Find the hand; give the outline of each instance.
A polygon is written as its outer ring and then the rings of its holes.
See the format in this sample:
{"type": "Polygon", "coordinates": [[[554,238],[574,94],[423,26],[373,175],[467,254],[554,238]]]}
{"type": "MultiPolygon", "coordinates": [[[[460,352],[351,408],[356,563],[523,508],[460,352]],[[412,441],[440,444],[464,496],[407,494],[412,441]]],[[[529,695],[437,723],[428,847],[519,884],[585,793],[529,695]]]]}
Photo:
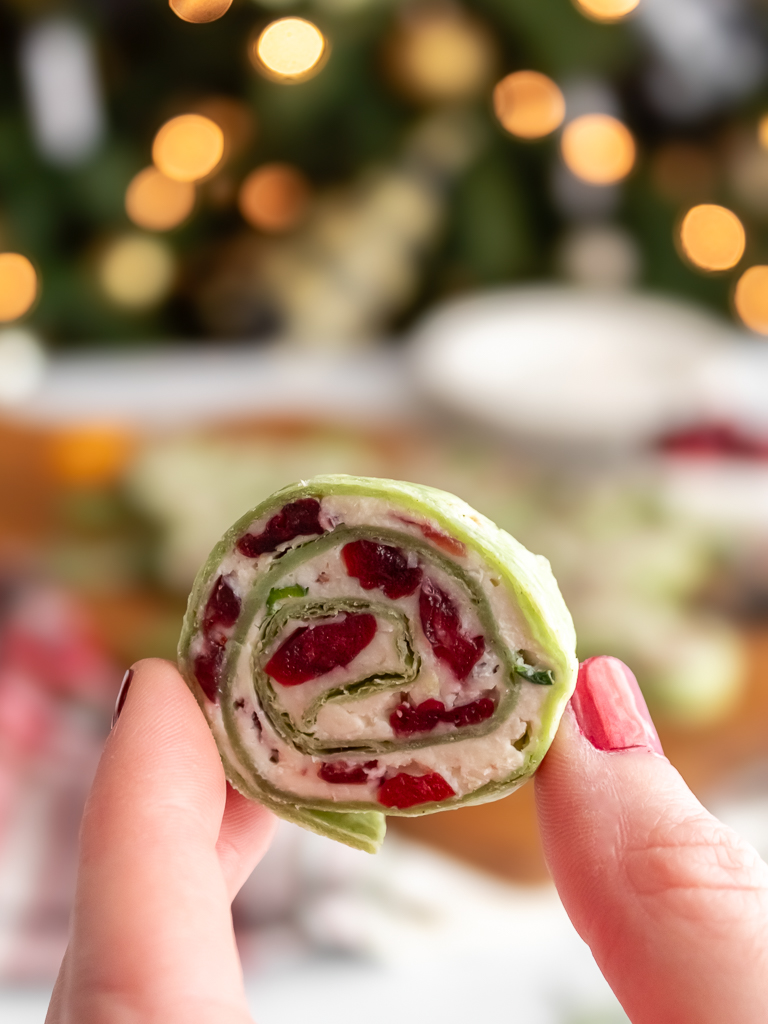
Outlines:
{"type": "Polygon", "coordinates": [[[83,819],[79,873],[71,939],[52,998],[46,1024],[244,1024],[250,1022],[230,914],[230,902],[269,845],[276,821],[269,811],[241,797],[227,785],[214,740],[193,697],[173,665],[155,660],[137,664],[122,713],[106,745],[83,819]]]}
{"type": "Polygon", "coordinates": [[[582,664],[578,686],[548,755],[536,775],[536,794],[546,856],[565,909],[634,1024],[763,1024],[768,1018],[768,867],[747,843],[705,811],[664,756],[632,672],[614,658],[596,658],[582,664]]]}
{"type": "MultiPolygon", "coordinates": [[[[566,909],[634,1024],[763,1024],[768,1006],[768,869],[749,846],[705,811],[664,757],[632,673],[616,659],[603,658],[584,663],[576,692],[551,749],[535,778],[546,855],[566,909]]],[[[72,938],[52,999],[47,1024],[161,1024],[244,1024],[249,1021],[229,911],[230,901],[268,845],[275,822],[270,814],[227,788],[215,746],[197,706],[175,669],[162,661],[138,664],[121,719],[108,741],[84,817],[81,862],[72,938]]]]}

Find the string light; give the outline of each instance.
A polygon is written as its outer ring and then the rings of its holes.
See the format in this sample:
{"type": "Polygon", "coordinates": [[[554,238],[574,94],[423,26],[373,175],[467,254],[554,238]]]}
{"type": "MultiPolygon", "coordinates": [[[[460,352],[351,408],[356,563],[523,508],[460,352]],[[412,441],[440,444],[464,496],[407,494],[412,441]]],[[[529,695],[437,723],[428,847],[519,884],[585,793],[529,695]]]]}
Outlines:
{"type": "Polygon", "coordinates": [[[508,75],[496,85],[493,95],[494,111],[501,124],[509,133],[525,139],[540,138],[549,134],[559,127],[565,116],[565,102],[562,92],[554,81],[545,75],[534,71],[519,71],[508,75]]]}
{"type": "Polygon", "coordinates": [[[616,118],[605,114],[588,114],[574,119],[564,129],[561,146],[564,161],[573,174],[589,184],[603,186],[616,183],[628,175],[635,163],[636,151],[634,139],[627,127],[616,118]]]}
{"type": "Polygon", "coordinates": [[[7,323],[16,320],[28,312],[37,297],[38,289],[38,278],[35,268],[27,257],[19,253],[6,252],[0,254],[0,322],[7,323]]]}
{"type": "Polygon", "coordinates": [[[734,304],[739,317],[748,328],[758,333],[768,335],[768,266],[762,265],[757,265],[749,268],[742,274],[736,286],[734,297],[734,304]]]}
{"type": "Polygon", "coordinates": [[[182,223],[192,211],[195,201],[195,188],[193,184],[168,178],[154,167],[150,166],[139,172],[131,181],[126,191],[125,200],[126,213],[133,223],[142,228],[153,231],[164,231],[172,229],[182,223]]]}
{"type": "Polygon", "coordinates": [[[238,198],[239,208],[245,220],[255,228],[272,233],[280,233],[295,227],[303,218],[307,210],[310,197],[310,188],[306,177],[297,169],[287,164],[271,163],[258,168],[249,174],[242,184],[238,198]]]}
{"type": "Polygon", "coordinates": [[[277,79],[295,81],[304,80],[319,70],[320,63],[326,51],[326,41],[322,33],[312,22],[296,17],[285,17],[270,23],[261,33],[252,49],[252,62],[257,69],[277,79]]]}
{"type": "Polygon", "coordinates": [[[484,24],[453,8],[428,8],[410,13],[402,22],[390,39],[386,55],[392,77],[403,92],[418,101],[441,102],[469,99],[483,92],[493,79],[497,58],[496,47],[484,24]]]}
{"type": "Polygon", "coordinates": [[[198,24],[208,23],[216,20],[224,15],[231,6],[232,0],[169,0],[169,5],[172,11],[181,19],[187,22],[198,24]]]}
{"type": "Polygon", "coordinates": [[[204,116],[219,126],[224,136],[224,151],[221,164],[243,153],[252,140],[255,132],[255,119],[253,110],[246,103],[229,96],[210,96],[195,105],[195,112],[204,116]]]}
{"type": "Polygon", "coordinates": [[[221,128],[212,120],[199,114],[184,114],[171,119],[160,128],[155,137],[152,149],[153,162],[159,171],[169,178],[183,182],[192,182],[206,177],[220,163],[224,148],[224,137],[221,128]]]}
{"type": "Polygon", "coordinates": [[[731,211],[724,207],[713,204],[701,204],[688,211],[681,224],[679,235],[680,246],[688,260],[697,267],[707,271],[723,271],[731,268],[738,263],[744,252],[746,241],[744,228],[738,217],[731,211]]]}
{"type": "Polygon", "coordinates": [[[136,310],[149,308],[159,303],[167,294],[173,282],[175,268],[173,255],[169,247],[159,239],[139,234],[123,236],[115,240],[104,253],[99,268],[99,281],[104,292],[117,305],[136,310]]]}
{"type": "Polygon", "coordinates": [[[768,150],[768,114],[761,117],[758,123],[758,141],[761,147],[768,150]]]}
{"type": "Polygon", "coordinates": [[[639,0],[574,0],[575,5],[579,11],[592,19],[603,22],[612,22],[622,19],[632,12],[639,5],[639,0]]]}

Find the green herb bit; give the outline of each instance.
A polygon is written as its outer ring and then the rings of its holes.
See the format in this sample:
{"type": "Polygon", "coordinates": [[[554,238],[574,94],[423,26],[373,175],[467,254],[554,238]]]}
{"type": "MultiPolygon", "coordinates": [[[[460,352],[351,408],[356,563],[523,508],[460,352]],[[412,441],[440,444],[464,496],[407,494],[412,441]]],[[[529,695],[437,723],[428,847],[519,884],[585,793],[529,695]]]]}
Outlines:
{"type": "Polygon", "coordinates": [[[269,593],[266,604],[267,612],[271,614],[276,604],[284,599],[294,597],[304,597],[309,590],[297,584],[279,588],[272,588],[269,593]]]}
{"type": "Polygon", "coordinates": [[[516,673],[530,682],[540,685],[552,685],[554,681],[553,671],[546,669],[538,669],[524,663],[518,663],[515,667],[516,673]]]}

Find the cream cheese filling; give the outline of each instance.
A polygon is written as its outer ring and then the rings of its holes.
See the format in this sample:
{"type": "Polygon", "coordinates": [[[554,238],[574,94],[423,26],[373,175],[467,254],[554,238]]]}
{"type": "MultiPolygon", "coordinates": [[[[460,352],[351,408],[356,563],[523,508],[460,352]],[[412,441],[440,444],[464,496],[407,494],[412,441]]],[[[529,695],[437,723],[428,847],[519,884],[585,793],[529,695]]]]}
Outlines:
{"type": "MultiPolygon", "coordinates": [[[[521,679],[515,710],[488,735],[461,738],[460,729],[442,725],[422,736],[441,738],[452,729],[457,738],[412,750],[404,749],[373,755],[341,755],[324,759],[354,763],[377,761],[365,785],[328,783],[317,775],[324,760],[295,750],[276,733],[258,702],[253,686],[252,662],[264,617],[257,614],[237,655],[228,700],[234,705],[238,737],[251,764],[242,766],[245,777],[254,770],[279,791],[300,799],[339,803],[366,802],[376,805],[376,793],[382,779],[403,770],[414,774],[437,771],[461,798],[492,782],[503,782],[525,766],[525,751],[515,746],[527,733],[536,736],[548,688],[521,679]]],[[[306,560],[280,579],[280,588],[296,584],[306,590],[308,598],[332,601],[341,597],[383,603],[403,612],[411,625],[413,644],[421,663],[417,680],[402,689],[386,690],[355,699],[333,700],[320,707],[313,730],[315,738],[343,743],[358,740],[398,740],[389,723],[391,713],[406,693],[412,706],[434,697],[451,709],[496,692],[501,667],[497,656],[487,649],[465,680],[458,680],[444,662],[437,658],[421,627],[417,593],[391,602],[377,589],[365,591],[346,571],[338,546],[306,560]]],[[[390,619],[378,617],[375,638],[349,665],[294,687],[273,684],[278,706],[296,724],[319,696],[350,681],[397,670],[399,659],[393,641],[395,626],[390,619]]],[[[338,525],[380,527],[410,536],[447,555],[438,538],[446,535],[438,523],[377,497],[331,494],[321,499],[321,523],[331,529],[338,525]]],[[[546,661],[530,635],[513,594],[471,547],[462,554],[455,550],[449,556],[479,585],[489,604],[503,643],[513,651],[526,650],[540,663],[546,661]]],[[[296,541],[253,559],[231,550],[221,561],[219,571],[243,600],[259,576],[274,562],[281,549],[290,548],[296,541]]],[[[453,576],[431,565],[424,572],[449,595],[459,612],[463,632],[471,636],[484,632],[470,596],[453,576]]],[[[309,620],[290,619],[270,649],[276,649],[297,625],[309,624],[309,620]]],[[[211,710],[217,732],[230,748],[220,706],[211,710]]],[[[266,515],[251,525],[249,532],[258,534],[271,516],[266,515]]],[[[415,565],[416,552],[403,548],[415,565]]]]}

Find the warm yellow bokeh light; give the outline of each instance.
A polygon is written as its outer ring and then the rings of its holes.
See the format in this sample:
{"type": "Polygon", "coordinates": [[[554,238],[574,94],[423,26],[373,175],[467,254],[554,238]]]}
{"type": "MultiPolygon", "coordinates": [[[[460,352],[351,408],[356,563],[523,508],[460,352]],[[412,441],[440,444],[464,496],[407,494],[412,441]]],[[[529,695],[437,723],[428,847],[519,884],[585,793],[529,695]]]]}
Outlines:
{"type": "Polygon", "coordinates": [[[519,137],[529,139],[539,138],[549,134],[559,127],[565,116],[565,101],[561,90],[553,80],[536,71],[520,71],[508,75],[496,85],[493,95],[494,111],[501,124],[508,132],[519,137]]]}
{"type": "Polygon", "coordinates": [[[762,265],[756,265],[746,270],[737,283],[734,296],[734,302],[736,310],[741,319],[748,328],[759,333],[768,335],[768,266],[762,265]]]}
{"type": "Polygon", "coordinates": [[[165,123],[156,134],[152,150],[153,161],[158,170],[168,177],[178,181],[191,182],[204,178],[215,168],[222,158],[224,147],[224,137],[221,128],[212,120],[199,114],[185,114],[176,117],[165,123]]]}
{"type": "Polygon", "coordinates": [[[694,207],[686,214],[680,227],[680,245],[687,259],[696,266],[707,271],[723,271],[731,268],[738,263],[744,252],[746,241],[745,233],[742,223],[734,213],[726,208],[715,204],[702,204],[694,207]]]}
{"type": "Polygon", "coordinates": [[[273,22],[265,28],[259,36],[254,46],[255,65],[281,79],[297,80],[308,77],[317,67],[325,51],[326,41],[319,29],[312,23],[304,19],[296,17],[286,17],[273,22]]]}
{"type": "Polygon", "coordinates": [[[150,166],[139,172],[131,181],[126,191],[125,200],[126,213],[133,223],[146,230],[159,231],[169,230],[181,224],[191,213],[195,202],[195,188],[193,184],[168,178],[154,167],[150,166]]]}
{"type": "Polygon", "coordinates": [[[121,237],[114,241],[103,254],[98,271],[99,282],[106,296],[118,305],[137,310],[151,307],[164,299],[172,285],[175,272],[173,253],[167,245],[157,238],[136,234],[121,237]]]}
{"type": "Polygon", "coordinates": [[[57,480],[70,486],[83,487],[103,486],[114,483],[122,477],[136,450],[136,438],[124,428],[107,423],[94,423],[58,428],[50,438],[48,455],[51,471],[57,480]]]}
{"type": "Polygon", "coordinates": [[[390,40],[387,56],[391,74],[400,89],[417,100],[431,102],[458,101],[471,98],[484,92],[495,76],[497,53],[495,43],[483,24],[454,9],[438,7],[415,12],[405,18],[390,40]]]}
{"type": "Polygon", "coordinates": [[[629,14],[638,6],[640,0],[574,0],[575,5],[582,13],[595,20],[606,22],[617,21],[629,14]]]}
{"type": "Polygon", "coordinates": [[[223,16],[231,6],[232,0],[169,0],[169,5],[176,15],[183,20],[192,23],[201,24],[211,22],[223,16]]]}
{"type": "Polygon", "coordinates": [[[635,163],[636,151],[634,139],[627,127],[614,117],[604,114],[588,114],[574,119],[564,129],[561,145],[564,161],[573,174],[589,184],[604,186],[618,182],[628,175],[635,163]]]}
{"type": "Polygon", "coordinates": [[[768,114],[766,114],[758,121],[758,140],[761,147],[768,150],[768,114]]]}
{"type": "Polygon", "coordinates": [[[277,233],[289,230],[297,225],[303,218],[307,210],[311,190],[305,176],[295,168],[287,164],[273,163],[258,168],[246,177],[239,192],[238,204],[243,217],[252,226],[266,232],[277,233]]]}
{"type": "Polygon", "coordinates": [[[0,254],[0,323],[7,323],[15,320],[27,313],[36,299],[38,288],[38,278],[34,267],[28,258],[19,253],[6,252],[0,254]]]}

